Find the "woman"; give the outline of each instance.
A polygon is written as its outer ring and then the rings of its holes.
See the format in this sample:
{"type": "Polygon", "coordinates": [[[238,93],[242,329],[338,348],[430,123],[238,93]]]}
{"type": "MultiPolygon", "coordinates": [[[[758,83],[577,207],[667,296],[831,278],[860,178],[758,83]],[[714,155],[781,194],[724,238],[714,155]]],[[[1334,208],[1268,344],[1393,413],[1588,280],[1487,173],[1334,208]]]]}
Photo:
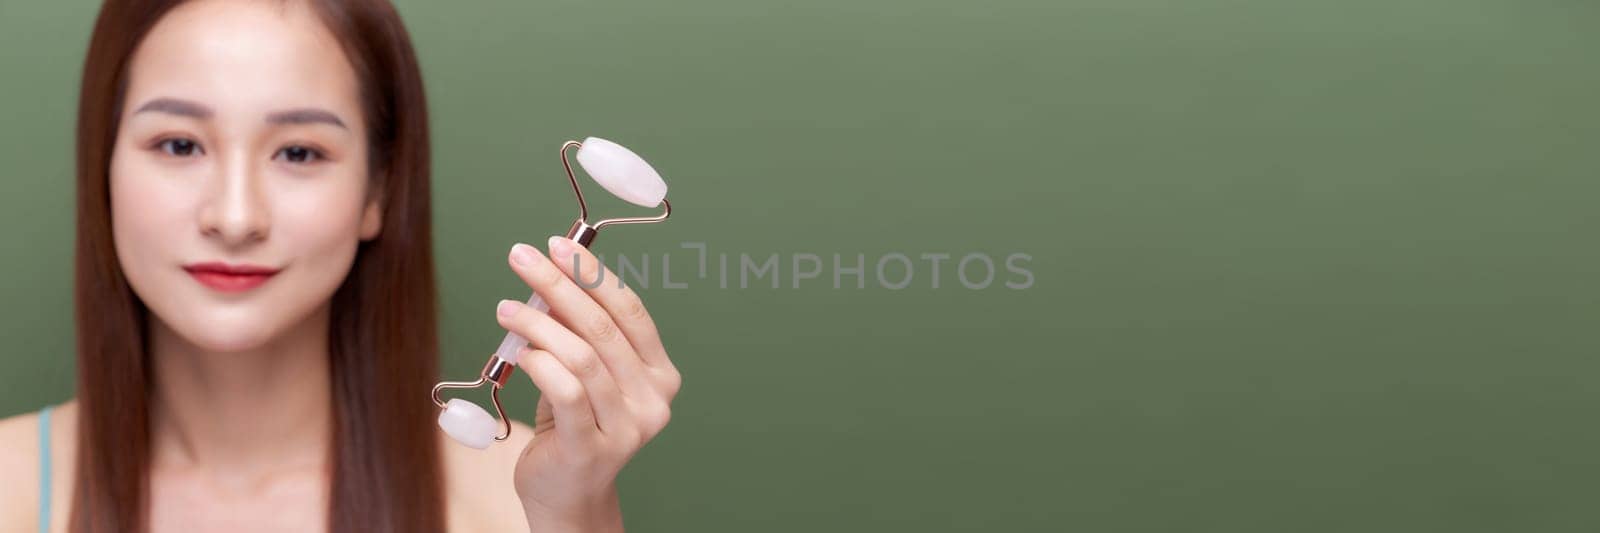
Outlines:
{"type": "Polygon", "coordinates": [[[450,443],[434,426],[428,391],[438,376],[429,194],[429,145],[422,82],[408,36],[393,8],[382,0],[110,0],[98,15],[83,74],[77,132],[78,215],[75,294],[79,381],[75,400],[0,422],[0,477],[9,484],[0,505],[0,531],[170,531],[614,531],[622,528],[614,477],[634,453],[664,427],[680,381],[649,316],[633,292],[610,283],[582,289],[575,264],[603,268],[585,249],[557,237],[549,242],[551,258],[524,244],[509,252],[508,265],[552,306],[549,316],[510,300],[496,307],[498,324],[531,340],[519,363],[541,392],[533,429],[516,423],[511,440],[481,452],[450,443]]]}

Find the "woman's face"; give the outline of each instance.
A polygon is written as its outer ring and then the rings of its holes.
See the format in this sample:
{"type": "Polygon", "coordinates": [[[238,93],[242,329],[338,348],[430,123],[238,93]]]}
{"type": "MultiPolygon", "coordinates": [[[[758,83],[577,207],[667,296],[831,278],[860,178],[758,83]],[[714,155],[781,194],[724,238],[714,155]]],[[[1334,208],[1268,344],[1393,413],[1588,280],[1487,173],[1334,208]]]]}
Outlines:
{"type": "Polygon", "coordinates": [[[163,17],[144,39],[131,59],[122,114],[110,166],[111,209],[116,252],[130,285],[160,323],[200,349],[229,352],[258,348],[298,328],[322,311],[351,268],[359,242],[378,235],[381,218],[376,202],[369,199],[366,136],[357,79],[340,46],[310,8],[299,2],[201,0],[184,4],[163,17]],[[260,267],[276,273],[267,276],[227,274],[231,267],[260,267]]]}

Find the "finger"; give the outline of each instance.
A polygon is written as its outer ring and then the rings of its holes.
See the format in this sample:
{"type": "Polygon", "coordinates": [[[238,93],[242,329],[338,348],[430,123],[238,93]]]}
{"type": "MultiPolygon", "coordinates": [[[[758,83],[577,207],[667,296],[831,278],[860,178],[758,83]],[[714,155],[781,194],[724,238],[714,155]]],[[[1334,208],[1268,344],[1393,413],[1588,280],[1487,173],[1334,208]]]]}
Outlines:
{"type": "Polygon", "coordinates": [[[602,432],[615,432],[629,426],[631,418],[621,393],[611,374],[590,345],[548,315],[519,302],[503,299],[497,309],[497,316],[501,326],[527,339],[535,348],[549,352],[581,382],[602,432]]]}
{"type": "Polygon", "coordinates": [[[534,428],[535,435],[538,435],[553,428],[554,418],[553,411],[553,407],[548,397],[541,394],[535,413],[534,428]]]}
{"type": "Polygon", "coordinates": [[[579,285],[615,319],[616,324],[645,364],[653,368],[663,368],[671,365],[655,324],[639,296],[587,249],[566,238],[553,235],[548,241],[554,263],[571,278],[580,281],[579,285]]]}
{"type": "Polygon", "coordinates": [[[525,349],[519,358],[524,369],[541,393],[541,402],[548,401],[552,408],[557,435],[580,450],[599,439],[600,431],[581,382],[548,351],[525,349]]]}
{"type": "Polygon", "coordinates": [[[589,343],[615,377],[624,394],[634,397],[641,397],[654,391],[647,378],[644,366],[632,345],[609,313],[553,262],[527,244],[519,244],[513,247],[510,260],[512,268],[531,287],[542,296],[554,315],[560,318],[571,330],[589,343]]]}

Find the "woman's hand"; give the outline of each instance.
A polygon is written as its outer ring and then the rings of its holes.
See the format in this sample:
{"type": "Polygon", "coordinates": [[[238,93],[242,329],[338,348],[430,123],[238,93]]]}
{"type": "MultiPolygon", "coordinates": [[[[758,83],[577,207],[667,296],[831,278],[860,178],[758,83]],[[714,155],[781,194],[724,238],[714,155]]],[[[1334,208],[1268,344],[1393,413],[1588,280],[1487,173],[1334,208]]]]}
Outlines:
{"type": "Polygon", "coordinates": [[[511,300],[501,302],[497,311],[500,326],[529,340],[532,347],[521,350],[518,364],[540,390],[533,439],[522,452],[515,469],[514,483],[533,531],[622,531],[622,523],[615,485],[616,475],[639,449],[663,429],[669,420],[669,404],[679,390],[681,379],[662,343],[652,319],[635,292],[624,286],[587,249],[559,236],[550,238],[550,258],[527,245],[515,245],[510,256],[511,268],[550,305],[550,315],[511,300]],[[600,284],[594,283],[597,273],[603,276],[600,284]]]}

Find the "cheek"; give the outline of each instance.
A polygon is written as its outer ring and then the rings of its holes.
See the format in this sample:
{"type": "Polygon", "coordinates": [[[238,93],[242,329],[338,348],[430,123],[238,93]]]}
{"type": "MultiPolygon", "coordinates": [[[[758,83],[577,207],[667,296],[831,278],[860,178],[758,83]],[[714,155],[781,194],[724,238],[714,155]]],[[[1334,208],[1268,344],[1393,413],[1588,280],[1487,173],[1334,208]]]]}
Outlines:
{"type": "Polygon", "coordinates": [[[278,240],[281,245],[292,247],[303,274],[313,275],[319,284],[335,289],[348,272],[359,243],[359,224],[365,191],[359,179],[346,179],[331,180],[313,187],[297,187],[280,195],[273,211],[274,224],[272,238],[278,240]]]}
{"type": "Polygon", "coordinates": [[[137,284],[150,280],[150,274],[162,268],[178,268],[178,264],[167,264],[167,257],[173,257],[169,249],[186,228],[195,198],[192,190],[156,169],[150,168],[119,148],[113,156],[110,168],[109,186],[114,244],[120,264],[132,283],[137,284]]]}

